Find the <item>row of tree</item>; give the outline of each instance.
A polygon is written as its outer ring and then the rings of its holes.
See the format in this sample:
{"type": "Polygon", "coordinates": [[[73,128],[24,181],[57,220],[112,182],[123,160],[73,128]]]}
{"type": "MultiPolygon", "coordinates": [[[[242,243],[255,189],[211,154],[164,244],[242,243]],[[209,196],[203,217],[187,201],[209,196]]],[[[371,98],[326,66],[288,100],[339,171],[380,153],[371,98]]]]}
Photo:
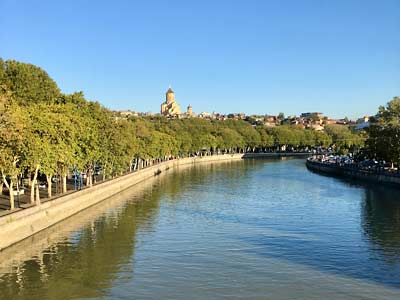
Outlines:
{"type": "Polygon", "coordinates": [[[285,150],[319,146],[324,147],[332,146],[341,151],[346,151],[360,147],[363,143],[363,137],[344,126],[328,126],[324,133],[290,126],[279,126],[271,129],[260,125],[255,127],[248,122],[235,120],[215,121],[195,118],[170,120],[164,117],[134,117],[126,119],[116,117],[113,113],[96,102],[87,101],[82,93],[63,94],[55,83],[44,70],[36,66],[11,60],[7,61],[0,60],[0,172],[1,178],[0,193],[5,185],[9,191],[11,208],[14,208],[13,190],[18,187],[19,179],[23,177],[28,178],[30,189],[30,201],[39,203],[38,178],[41,174],[46,177],[48,193],[48,197],[52,197],[52,178],[57,175],[60,179],[63,193],[67,192],[67,177],[74,169],[87,174],[86,184],[90,186],[93,182],[95,170],[101,168],[103,178],[116,176],[125,171],[139,168],[153,162],[178,157],[218,152],[223,153],[285,150]]]}

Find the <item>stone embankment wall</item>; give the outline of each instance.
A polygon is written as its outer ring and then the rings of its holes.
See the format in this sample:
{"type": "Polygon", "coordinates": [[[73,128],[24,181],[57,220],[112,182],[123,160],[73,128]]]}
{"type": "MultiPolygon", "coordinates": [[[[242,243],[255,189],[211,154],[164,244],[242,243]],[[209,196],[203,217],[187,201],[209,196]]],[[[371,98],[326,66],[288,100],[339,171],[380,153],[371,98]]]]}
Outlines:
{"type": "Polygon", "coordinates": [[[264,153],[247,153],[243,154],[243,158],[268,158],[287,157],[305,157],[313,155],[312,153],[292,152],[273,153],[269,153],[268,152],[264,153]]]}
{"type": "Polygon", "coordinates": [[[323,163],[311,160],[307,160],[306,164],[309,169],[313,171],[324,173],[347,178],[382,184],[388,185],[400,188],[400,176],[394,175],[381,174],[358,169],[352,168],[341,167],[336,165],[323,163]]]}
{"type": "Polygon", "coordinates": [[[182,165],[186,165],[209,162],[213,162],[233,160],[241,160],[244,154],[233,154],[231,155],[221,155],[186,158],[168,161],[116,178],[76,192],[70,193],[64,196],[45,202],[40,205],[32,207],[9,214],[0,218],[0,251],[34,234],[59,222],[128,188],[160,173],[177,167],[182,165]]]}

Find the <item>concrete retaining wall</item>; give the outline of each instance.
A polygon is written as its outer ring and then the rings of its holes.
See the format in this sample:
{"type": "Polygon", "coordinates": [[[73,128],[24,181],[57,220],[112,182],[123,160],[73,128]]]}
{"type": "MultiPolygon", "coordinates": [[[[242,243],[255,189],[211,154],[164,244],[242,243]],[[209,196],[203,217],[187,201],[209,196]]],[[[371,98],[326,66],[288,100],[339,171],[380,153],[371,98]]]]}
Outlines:
{"type": "Polygon", "coordinates": [[[259,158],[263,159],[268,158],[289,157],[299,157],[297,158],[305,157],[303,158],[313,155],[312,153],[304,153],[290,152],[286,152],[288,153],[282,152],[284,153],[245,153],[243,156],[243,158],[259,158]]]}
{"type": "Polygon", "coordinates": [[[395,187],[400,188],[400,176],[391,176],[383,174],[379,174],[357,169],[352,169],[338,166],[334,165],[330,165],[318,162],[307,160],[306,164],[309,169],[318,172],[320,172],[337,176],[345,177],[350,179],[354,179],[388,185],[395,187]]]}
{"type": "Polygon", "coordinates": [[[213,162],[233,160],[241,160],[244,154],[234,154],[232,155],[224,155],[208,156],[167,161],[130,174],[125,175],[115,179],[107,181],[81,191],[74,192],[58,198],[45,202],[38,206],[31,207],[2,217],[0,219],[0,251],[34,234],[59,222],[83,210],[128,188],[160,173],[179,166],[208,162],[213,162]]]}

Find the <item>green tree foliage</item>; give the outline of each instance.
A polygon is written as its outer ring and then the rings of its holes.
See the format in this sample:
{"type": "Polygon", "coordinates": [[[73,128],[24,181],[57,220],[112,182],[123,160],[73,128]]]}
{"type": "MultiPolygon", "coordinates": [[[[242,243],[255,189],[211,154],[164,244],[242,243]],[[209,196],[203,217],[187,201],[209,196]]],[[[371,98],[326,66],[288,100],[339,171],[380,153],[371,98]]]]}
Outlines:
{"type": "Polygon", "coordinates": [[[14,185],[17,181],[17,177],[20,172],[20,169],[18,164],[21,160],[21,155],[23,147],[23,133],[25,130],[24,116],[24,111],[15,104],[9,91],[6,86],[0,83],[0,161],[1,188],[4,184],[9,190],[11,210],[14,206],[14,185]]]}
{"type": "Polygon", "coordinates": [[[338,153],[342,153],[344,154],[350,151],[354,151],[360,149],[364,144],[365,137],[361,133],[352,131],[349,127],[341,125],[332,124],[325,126],[325,130],[326,134],[332,138],[332,143],[334,147],[338,153]]]}
{"type": "Polygon", "coordinates": [[[265,148],[271,147],[274,146],[274,137],[270,134],[269,134],[264,126],[260,125],[256,127],[256,129],[260,137],[260,142],[259,146],[265,148]]]}
{"type": "Polygon", "coordinates": [[[372,157],[394,163],[400,163],[400,97],[394,97],[385,107],[381,106],[376,116],[372,119],[370,128],[368,129],[369,137],[366,142],[367,153],[372,157]]]}
{"type": "Polygon", "coordinates": [[[60,96],[60,91],[57,85],[48,75],[45,71],[35,65],[23,63],[12,60],[9,60],[5,62],[1,61],[0,64],[0,80],[5,83],[13,94],[14,99],[21,105],[28,105],[32,103],[44,102],[51,103],[60,96]]]}

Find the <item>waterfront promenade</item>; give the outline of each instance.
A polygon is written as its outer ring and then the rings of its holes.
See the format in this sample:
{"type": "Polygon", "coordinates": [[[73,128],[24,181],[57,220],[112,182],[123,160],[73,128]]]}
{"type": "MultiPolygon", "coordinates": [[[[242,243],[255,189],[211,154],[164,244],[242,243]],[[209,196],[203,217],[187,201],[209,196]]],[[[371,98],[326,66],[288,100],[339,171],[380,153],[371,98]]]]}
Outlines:
{"type": "Polygon", "coordinates": [[[366,182],[376,183],[388,185],[400,188],[400,170],[387,170],[381,167],[371,168],[373,167],[362,167],[358,164],[347,164],[336,162],[330,162],[322,161],[316,157],[311,157],[307,159],[306,164],[307,168],[313,171],[322,173],[341,177],[349,179],[358,180],[366,182]]]}

